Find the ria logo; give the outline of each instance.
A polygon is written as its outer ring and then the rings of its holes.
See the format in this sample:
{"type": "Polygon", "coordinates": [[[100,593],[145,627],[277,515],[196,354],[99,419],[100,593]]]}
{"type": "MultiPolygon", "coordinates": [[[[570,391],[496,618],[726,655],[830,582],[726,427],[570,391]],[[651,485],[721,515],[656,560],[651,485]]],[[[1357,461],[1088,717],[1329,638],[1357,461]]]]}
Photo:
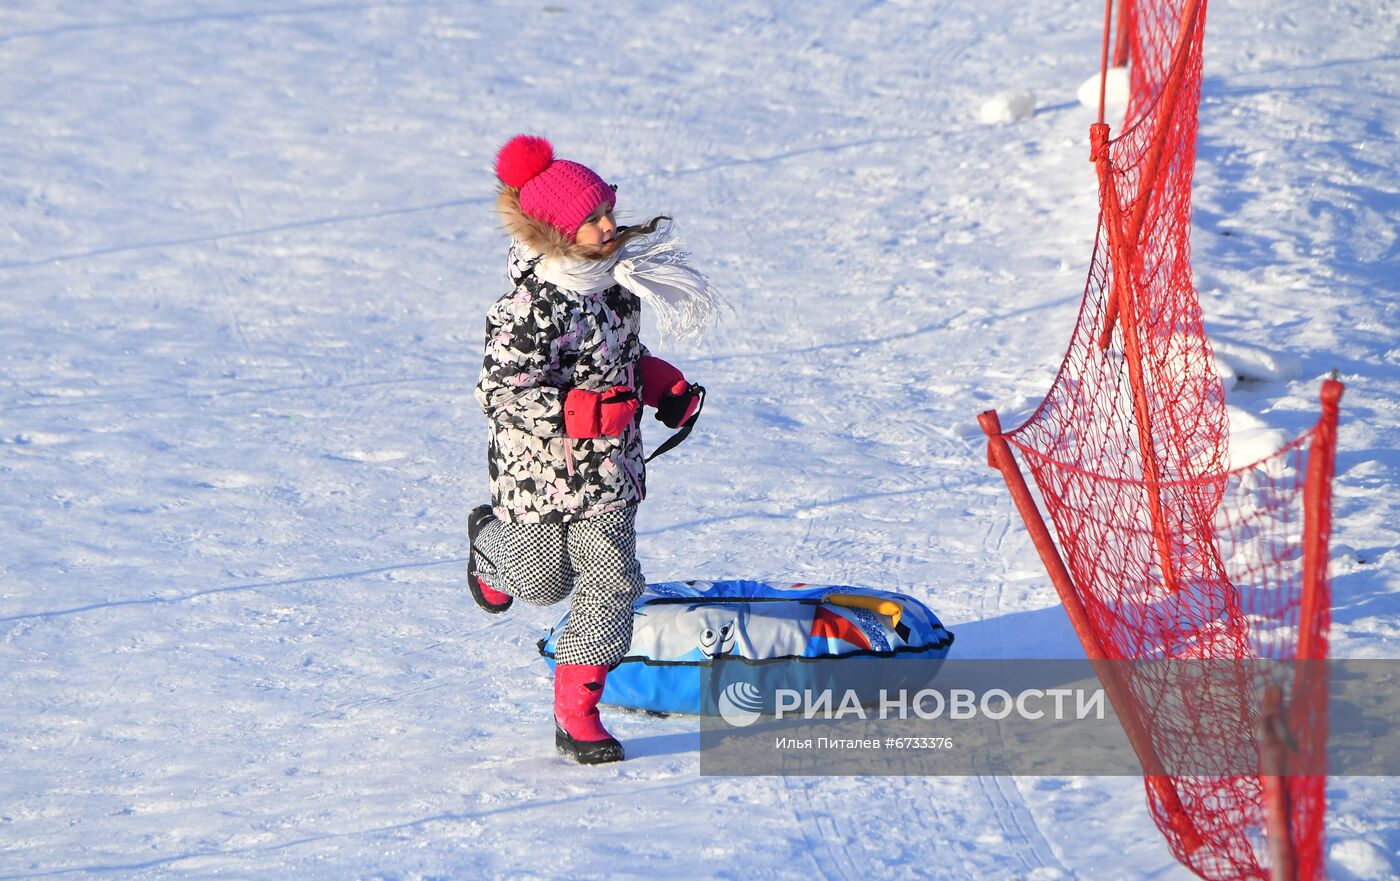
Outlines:
{"type": "Polygon", "coordinates": [[[754,723],[761,716],[762,704],[761,693],[757,687],[750,682],[740,681],[729,684],[719,696],[717,701],[719,713],[726,723],[734,727],[745,727],[754,723]]]}

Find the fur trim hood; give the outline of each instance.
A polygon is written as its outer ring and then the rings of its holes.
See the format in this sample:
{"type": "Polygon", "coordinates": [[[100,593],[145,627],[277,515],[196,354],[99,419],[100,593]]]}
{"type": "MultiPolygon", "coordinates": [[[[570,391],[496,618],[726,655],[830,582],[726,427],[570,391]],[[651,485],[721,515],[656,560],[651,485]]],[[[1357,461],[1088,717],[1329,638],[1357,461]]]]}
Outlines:
{"type": "Polygon", "coordinates": [[[589,259],[596,257],[592,249],[569,240],[559,230],[544,222],[535,219],[526,214],[520,205],[519,189],[502,184],[497,197],[497,211],[505,230],[510,236],[551,261],[558,258],[589,259]]]}
{"type": "MultiPolygon", "coordinates": [[[[560,230],[525,213],[519,202],[519,190],[503,184],[498,194],[497,209],[506,232],[512,237],[512,266],[523,265],[521,258],[528,258],[536,278],[559,289],[590,296],[618,285],[648,304],[657,312],[658,325],[663,335],[681,338],[700,334],[710,322],[729,306],[704,275],[689,266],[689,255],[675,235],[669,217],[660,217],[646,227],[627,229],[616,248],[602,256],[595,248],[569,241],[560,230]]],[[[512,272],[513,283],[520,279],[512,272]]]]}

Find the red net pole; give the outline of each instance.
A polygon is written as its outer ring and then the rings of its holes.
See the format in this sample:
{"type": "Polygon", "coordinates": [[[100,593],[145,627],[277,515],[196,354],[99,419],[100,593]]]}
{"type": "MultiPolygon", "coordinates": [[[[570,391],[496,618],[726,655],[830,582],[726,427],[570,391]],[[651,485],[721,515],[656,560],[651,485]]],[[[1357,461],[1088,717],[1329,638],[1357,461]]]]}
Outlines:
{"type": "Polygon", "coordinates": [[[1288,771],[1286,725],[1282,707],[1282,690],[1275,684],[1267,686],[1264,692],[1259,733],[1262,795],[1270,861],[1270,881],[1298,881],[1294,844],[1291,831],[1292,805],[1286,777],[1288,771]]]}
{"type": "Polygon", "coordinates": [[[1137,712],[1137,705],[1100,642],[1095,628],[1081,601],[1079,594],[1005,438],[995,409],[979,414],[978,421],[988,439],[988,464],[1001,473],[1075,631],[1105,691],[1144,770],[1147,784],[1165,811],[1169,825],[1179,835],[1184,847],[1193,852],[1201,846],[1200,835],[1181,801],[1172,778],[1167,776],[1150,734],[1137,712]]]}
{"type": "Polygon", "coordinates": [[[1139,184],[1139,191],[1131,221],[1126,229],[1127,241],[1135,250],[1153,193],[1157,186],[1159,170],[1167,137],[1175,117],[1176,104],[1186,77],[1185,57],[1194,42],[1201,0],[1187,0],[1181,15],[1181,24],[1157,116],[1152,146],[1146,157],[1146,165],[1139,184]]]}
{"type": "Polygon", "coordinates": [[[1289,731],[1297,733],[1299,762],[1307,773],[1286,777],[1287,828],[1281,834],[1287,834],[1293,847],[1293,868],[1296,878],[1306,881],[1325,877],[1324,840],[1328,680],[1322,661],[1328,656],[1328,633],[1330,626],[1330,588],[1328,569],[1330,553],[1332,481],[1334,476],[1339,408],[1344,388],[1338,380],[1325,380],[1320,393],[1322,414],[1310,443],[1303,487],[1302,584],[1298,615],[1298,640],[1291,700],[1284,717],[1289,731]]]}
{"type": "MultiPolygon", "coordinates": [[[[1118,194],[1111,171],[1108,143],[1108,128],[1103,122],[1103,85],[1101,81],[1100,121],[1091,128],[1092,157],[1096,165],[1103,204],[1112,270],[1111,291],[1104,327],[1099,340],[1100,349],[1108,349],[1114,324],[1120,319],[1138,443],[1148,493],[1153,535],[1164,585],[1173,594],[1179,590],[1170,537],[1159,488],[1163,476],[1152,438],[1153,419],[1143,369],[1143,359],[1137,310],[1138,242],[1154,194],[1169,131],[1175,120],[1175,106],[1185,78],[1184,58],[1195,37],[1200,0],[1188,0],[1182,10],[1180,27],[1156,120],[1151,146],[1146,156],[1131,219],[1124,225],[1118,194]]],[[[1110,22],[1106,12],[1104,43],[1105,69],[1110,22]]]]}
{"type": "MultiPolygon", "coordinates": [[[[1137,250],[1143,226],[1156,185],[1167,137],[1175,117],[1175,107],[1185,75],[1184,57],[1194,38],[1200,0],[1188,0],[1182,12],[1181,26],[1157,115],[1151,145],[1145,157],[1144,167],[1138,182],[1138,191],[1133,203],[1133,214],[1126,225],[1119,224],[1109,227],[1110,244],[1115,234],[1120,238],[1123,263],[1113,265],[1115,295],[1111,296],[1104,326],[1099,339],[1099,347],[1106,350],[1110,343],[1115,320],[1123,305],[1116,293],[1120,292],[1118,275],[1122,274],[1132,278],[1137,260],[1137,250]]],[[[1100,173],[1101,192],[1105,195],[1117,192],[1108,173],[1109,157],[1106,149],[1095,155],[1096,164],[1102,162],[1105,170],[1100,173]]],[[[1095,136],[1091,128],[1091,141],[1095,136]]]]}
{"type": "MultiPolygon", "coordinates": [[[[1101,122],[1091,127],[1091,156],[1095,162],[1100,184],[1112,268],[1109,321],[1115,312],[1120,315],[1139,453],[1142,460],[1145,485],[1148,493],[1152,527],[1164,584],[1172,594],[1179,589],[1172,558],[1171,544],[1160,492],[1161,472],[1150,429],[1153,423],[1143,370],[1143,360],[1136,309],[1133,239],[1125,236],[1122,230],[1122,215],[1117,192],[1111,177],[1108,144],[1109,127],[1101,122]]],[[[1105,341],[1101,337],[1100,346],[1106,348],[1105,341]]]]}
{"type": "MultiPolygon", "coordinates": [[[[1099,229],[1081,309],[1059,372],[1041,404],[1023,425],[1005,433],[992,411],[978,418],[988,436],[988,463],[1000,470],[1071,621],[1144,768],[1150,811],[1176,857],[1201,877],[1215,881],[1268,881],[1271,869],[1292,881],[1315,881],[1324,875],[1325,765],[1327,674],[1315,659],[1326,658],[1329,616],[1328,543],[1340,383],[1323,387],[1324,415],[1315,428],[1259,462],[1230,470],[1223,386],[1216,374],[1190,267],[1190,205],[1207,0],[1135,0],[1119,7],[1118,33],[1130,32],[1132,95],[1123,130],[1114,141],[1102,121],[1090,130],[1100,187],[1099,229]],[[1128,674],[1109,660],[1219,661],[1257,659],[1297,662],[1277,679],[1285,702],[1263,729],[1255,682],[1235,668],[1208,667],[1201,688],[1185,687],[1136,666],[1128,674]],[[1212,749],[1223,740],[1261,750],[1243,773],[1212,749]],[[1195,773],[1162,774],[1167,756],[1195,773]],[[1039,496],[1031,499],[1028,478],[1034,478],[1039,496]]],[[[1108,62],[1113,10],[1107,3],[1102,65],[1108,62]]]]}
{"type": "Polygon", "coordinates": [[[1112,58],[1112,67],[1123,67],[1129,64],[1132,27],[1131,21],[1133,0],[1118,0],[1118,24],[1112,58]]]}
{"type": "Polygon", "coordinates": [[[1307,476],[1304,487],[1303,578],[1297,657],[1303,661],[1327,657],[1326,634],[1330,617],[1327,575],[1331,528],[1331,485],[1335,467],[1336,434],[1343,384],[1334,379],[1327,379],[1321,390],[1322,417],[1309,451],[1307,476]]]}
{"type": "Polygon", "coordinates": [[[1109,36],[1111,29],[1113,0],[1105,0],[1105,8],[1101,65],[1100,74],[1097,124],[1102,125],[1105,121],[1106,90],[1107,74],[1109,64],[1109,36]]]}

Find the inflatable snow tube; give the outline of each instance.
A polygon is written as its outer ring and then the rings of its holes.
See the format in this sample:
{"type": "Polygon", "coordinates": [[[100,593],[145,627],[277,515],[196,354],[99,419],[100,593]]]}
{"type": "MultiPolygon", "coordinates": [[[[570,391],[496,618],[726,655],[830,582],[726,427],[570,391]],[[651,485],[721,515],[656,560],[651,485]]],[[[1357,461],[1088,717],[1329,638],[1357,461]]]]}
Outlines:
{"type": "MultiPolygon", "coordinates": [[[[650,584],[634,605],[634,630],[628,653],[606,678],[603,703],[662,713],[705,713],[712,704],[703,695],[707,671],[719,660],[763,667],[788,688],[817,688],[831,686],[832,670],[849,670],[869,686],[895,666],[870,667],[867,662],[893,660],[940,660],[946,657],[955,637],[923,603],[904,594],[861,587],[782,584],[743,580],[669,582],[650,584]]],[[[537,645],[552,670],[555,646],[569,619],[567,612],[537,645]]],[[[897,665],[904,671],[920,666],[928,677],[928,665],[897,665]]]]}

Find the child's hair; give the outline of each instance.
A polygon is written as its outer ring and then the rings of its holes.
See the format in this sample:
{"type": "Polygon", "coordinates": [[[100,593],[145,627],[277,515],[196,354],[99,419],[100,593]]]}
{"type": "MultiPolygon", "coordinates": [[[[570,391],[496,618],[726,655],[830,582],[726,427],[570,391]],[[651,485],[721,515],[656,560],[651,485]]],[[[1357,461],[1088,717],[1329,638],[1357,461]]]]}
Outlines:
{"type": "MultiPolygon", "coordinates": [[[[673,220],[669,215],[657,215],[645,224],[618,227],[614,237],[615,248],[620,248],[632,239],[656,232],[662,222],[673,220]]],[[[604,256],[599,253],[599,257],[604,256]]]]}

